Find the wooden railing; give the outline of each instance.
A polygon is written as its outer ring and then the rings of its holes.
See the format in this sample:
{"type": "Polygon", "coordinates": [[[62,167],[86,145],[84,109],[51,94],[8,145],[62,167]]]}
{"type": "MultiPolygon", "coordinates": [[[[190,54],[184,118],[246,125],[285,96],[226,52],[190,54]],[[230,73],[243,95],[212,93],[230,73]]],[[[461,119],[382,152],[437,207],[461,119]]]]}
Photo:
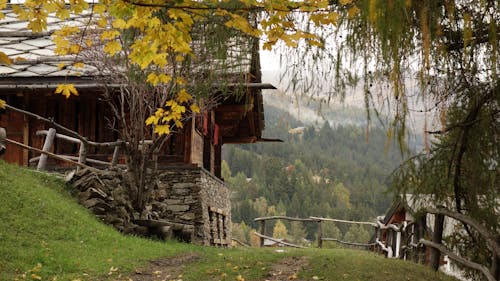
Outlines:
{"type": "Polygon", "coordinates": [[[296,245],[265,235],[266,231],[266,221],[271,220],[284,220],[317,223],[318,248],[323,248],[323,241],[333,241],[345,245],[363,247],[378,252],[382,253],[389,258],[396,258],[408,260],[412,260],[418,263],[428,263],[433,269],[437,270],[441,261],[441,255],[447,255],[449,259],[472,269],[477,270],[483,274],[488,281],[493,281],[498,280],[496,274],[498,274],[496,265],[500,259],[500,235],[493,233],[474,220],[465,215],[449,211],[443,208],[428,208],[424,210],[426,214],[435,215],[433,232],[427,229],[425,221],[405,221],[399,224],[386,224],[382,223],[382,217],[378,217],[376,222],[353,221],[337,219],[316,217],[302,218],[297,218],[282,216],[261,217],[253,220],[260,223],[260,233],[255,233],[260,239],[260,247],[264,246],[265,238],[287,246],[302,248],[302,246],[296,245]],[[443,227],[445,216],[465,224],[477,231],[485,240],[491,253],[492,259],[490,268],[482,264],[477,263],[460,256],[442,244],[443,232],[443,227]],[[341,241],[340,239],[323,237],[322,230],[322,224],[328,222],[365,225],[373,226],[375,231],[373,243],[362,243],[341,241]],[[430,252],[428,261],[426,247],[429,247],[430,252]],[[426,236],[432,237],[432,241],[426,240],[426,236]]]}
{"type": "MultiPolygon", "coordinates": [[[[45,140],[42,149],[43,152],[48,152],[50,151],[56,139],[65,141],[79,145],[79,152],[77,157],[70,155],[59,155],[59,156],[69,160],[76,161],[81,164],[91,164],[112,166],[116,166],[118,162],[120,146],[124,143],[120,140],[113,142],[105,142],[101,143],[89,141],[83,143],[81,139],[72,137],[64,134],[60,134],[56,132],[56,129],[52,128],[48,130],[40,130],[36,132],[36,135],[41,136],[45,136],[45,140]],[[90,147],[99,147],[112,148],[114,149],[110,163],[102,160],[88,158],[87,153],[90,147]]],[[[30,159],[29,163],[38,161],[37,170],[46,170],[48,153],[43,153],[41,155],[30,159]]]]}
{"type": "Polygon", "coordinates": [[[323,237],[322,225],[326,222],[345,223],[350,224],[367,225],[375,227],[380,227],[377,223],[369,222],[360,222],[344,220],[328,218],[317,217],[301,218],[282,216],[273,216],[269,217],[264,217],[253,219],[257,222],[260,222],[260,232],[255,233],[260,239],[260,246],[263,247],[266,239],[292,247],[303,248],[302,246],[291,244],[293,243],[284,242],[272,237],[266,235],[266,221],[271,220],[283,220],[304,222],[317,223],[317,238],[318,236],[317,244],[318,249],[323,247],[323,241],[333,241],[345,245],[360,247],[364,247],[366,248],[376,246],[376,243],[366,243],[348,242],[335,238],[327,237],[323,237]]]}
{"type": "Polygon", "coordinates": [[[297,247],[303,246],[285,244],[280,240],[266,235],[266,221],[273,220],[281,220],[317,223],[317,247],[322,249],[324,241],[329,241],[348,246],[359,247],[382,253],[389,258],[398,258],[405,259],[409,257],[408,252],[417,252],[415,255],[415,261],[422,262],[423,254],[423,248],[418,240],[424,236],[418,236],[413,233],[416,229],[414,223],[404,222],[400,224],[390,224],[386,225],[381,222],[381,217],[377,218],[376,222],[354,221],[330,218],[317,217],[301,218],[282,216],[273,216],[269,217],[260,217],[253,220],[260,223],[260,231],[256,233],[260,240],[260,247],[264,246],[264,242],[266,239],[280,243],[288,246],[297,247]],[[337,223],[363,225],[374,227],[374,232],[372,242],[364,243],[349,241],[344,241],[336,237],[324,237],[323,232],[323,223],[337,223]]]}

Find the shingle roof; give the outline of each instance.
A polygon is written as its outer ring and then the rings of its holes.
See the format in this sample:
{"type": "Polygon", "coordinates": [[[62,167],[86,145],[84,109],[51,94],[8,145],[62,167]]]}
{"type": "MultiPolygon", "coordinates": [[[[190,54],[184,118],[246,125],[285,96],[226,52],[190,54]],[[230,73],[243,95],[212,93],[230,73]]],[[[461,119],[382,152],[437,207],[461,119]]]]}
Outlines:
{"type": "MultiPolygon", "coordinates": [[[[62,20],[52,14],[47,17],[47,30],[40,33],[33,33],[27,26],[28,22],[19,20],[9,6],[2,11],[5,16],[0,22],[0,51],[9,56],[14,62],[9,65],[0,65],[0,86],[5,85],[10,87],[13,81],[19,84],[28,85],[35,83],[52,83],[52,86],[69,79],[86,84],[98,76],[102,76],[111,73],[109,69],[103,69],[99,64],[103,62],[98,59],[90,65],[86,64],[83,68],[76,68],[71,65],[75,60],[75,56],[59,56],[54,53],[55,45],[52,41],[52,33],[64,26],[76,26],[85,27],[87,31],[95,28],[97,33],[99,31],[93,23],[89,24],[92,19],[90,9],[79,15],[71,15],[68,19],[62,20]],[[58,66],[62,63],[66,66],[62,69],[58,66]]],[[[191,66],[192,71],[201,73],[198,78],[192,77],[192,83],[200,83],[209,73],[216,76],[220,76],[225,83],[237,82],[248,82],[245,75],[250,74],[255,76],[258,68],[252,69],[252,65],[258,62],[258,48],[254,49],[254,41],[259,40],[248,36],[228,35],[226,39],[216,44],[208,42],[212,35],[204,30],[204,26],[198,26],[193,37],[192,47],[194,53],[199,54],[191,66]],[[227,78],[232,76],[236,79],[227,78]]],[[[251,82],[260,82],[260,77],[254,77],[251,82]]],[[[90,33],[84,36],[95,36],[90,33]]],[[[85,62],[84,55],[80,55],[85,62]]]]}
{"type": "Polygon", "coordinates": [[[13,60],[12,65],[0,65],[0,77],[45,77],[68,76],[90,76],[98,72],[95,67],[87,65],[83,68],[75,68],[70,64],[75,60],[75,56],[59,56],[54,53],[55,45],[52,41],[51,36],[54,31],[60,29],[63,25],[78,26],[85,26],[89,21],[89,12],[84,12],[80,15],[71,15],[67,20],[62,20],[53,15],[47,16],[47,31],[39,33],[33,33],[27,26],[27,22],[18,20],[11,9],[6,9],[2,11],[6,17],[0,20],[0,52],[3,52],[13,60]],[[64,69],[57,67],[62,63],[66,63],[64,69]]]}

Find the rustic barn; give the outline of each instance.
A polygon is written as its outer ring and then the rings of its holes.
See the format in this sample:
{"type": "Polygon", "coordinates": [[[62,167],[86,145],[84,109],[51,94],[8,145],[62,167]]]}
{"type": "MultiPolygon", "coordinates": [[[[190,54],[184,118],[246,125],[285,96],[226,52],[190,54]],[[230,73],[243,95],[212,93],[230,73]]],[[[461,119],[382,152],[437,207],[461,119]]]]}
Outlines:
{"type": "MultiPolygon", "coordinates": [[[[227,90],[236,89],[245,94],[236,96],[226,95],[213,107],[187,121],[183,128],[170,138],[159,155],[160,181],[166,183],[158,188],[165,189],[157,199],[162,219],[195,226],[195,242],[205,244],[230,245],[230,211],[229,192],[221,177],[221,149],[224,144],[254,143],[260,141],[274,141],[261,138],[264,124],[262,89],[274,89],[273,85],[261,83],[258,49],[252,48],[246,67],[238,69],[240,77],[245,77],[245,81],[226,85],[227,90]]],[[[87,65],[83,68],[75,69],[69,64],[64,69],[60,69],[61,62],[71,62],[73,58],[56,56],[53,51],[55,46],[51,40],[51,34],[61,26],[61,20],[49,14],[47,31],[35,34],[26,28],[26,22],[19,21],[11,11],[4,10],[5,18],[0,20],[0,51],[8,55],[14,63],[0,66],[0,97],[10,105],[48,118],[96,142],[108,142],[117,140],[117,133],[109,128],[113,123],[106,102],[101,99],[102,90],[96,68],[87,65]],[[53,92],[60,83],[72,83],[78,89],[79,95],[68,99],[53,92]]],[[[12,110],[0,110],[0,126],[6,129],[8,138],[33,147],[42,148],[45,136],[38,131],[49,129],[49,124],[12,110]]],[[[3,160],[25,166],[35,165],[41,154],[8,144],[3,160]]],[[[54,154],[77,157],[79,150],[78,144],[56,139],[50,150],[54,154]]],[[[101,148],[93,148],[87,152],[87,159],[106,162],[111,161],[112,150],[101,148]]],[[[85,12],[81,15],[73,15],[63,23],[82,25],[87,21],[89,14],[85,12]]],[[[69,168],[64,162],[49,159],[48,169],[69,168]]],[[[213,96],[219,94],[215,84],[213,96]]]]}

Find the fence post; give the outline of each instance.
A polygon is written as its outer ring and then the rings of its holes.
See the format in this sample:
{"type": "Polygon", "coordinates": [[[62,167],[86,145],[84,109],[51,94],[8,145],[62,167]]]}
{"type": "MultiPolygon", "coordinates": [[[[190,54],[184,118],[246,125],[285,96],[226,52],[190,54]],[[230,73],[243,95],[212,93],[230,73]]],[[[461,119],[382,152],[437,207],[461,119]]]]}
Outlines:
{"type": "MultiPolygon", "coordinates": [[[[441,244],[442,242],[443,231],[444,225],[444,215],[438,214],[435,217],[434,228],[432,240],[434,243],[441,244]]],[[[440,257],[441,255],[439,250],[433,247],[432,247],[430,251],[430,262],[429,260],[430,265],[433,269],[437,271],[439,267],[440,263],[440,257]]]]}
{"type": "MultiPolygon", "coordinates": [[[[80,142],[79,155],[78,163],[83,164],[85,164],[86,163],[87,153],[86,145],[82,142],[80,142]]],[[[77,171],[79,171],[81,169],[80,166],[77,166],[77,171]]]]}
{"type": "Polygon", "coordinates": [[[118,162],[119,155],[119,151],[120,147],[119,145],[116,145],[114,148],[111,164],[112,167],[116,166],[118,162]]]}
{"type": "Polygon", "coordinates": [[[318,248],[322,248],[323,241],[322,238],[323,238],[322,235],[322,221],[320,220],[316,221],[318,222],[318,248]]]}
{"type": "MultiPolygon", "coordinates": [[[[260,233],[263,235],[265,235],[265,220],[261,220],[260,227],[260,233]]],[[[261,237],[260,238],[260,247],[263,247],[264,245],[265,238],[261,237]]]]}
{"type": "MultiPolygon", "coordinates": [[[[42,151],[47,152],[49,152],[55,138],[56,132],[57,131],[53,128],[49,128],[48,133],[45,139],[42,149],[42,151]]],[[[37,171],[44,170],[46,166],[48,156],[47,155],[42,153],[39,160],[37,167],[37,171]]]]}

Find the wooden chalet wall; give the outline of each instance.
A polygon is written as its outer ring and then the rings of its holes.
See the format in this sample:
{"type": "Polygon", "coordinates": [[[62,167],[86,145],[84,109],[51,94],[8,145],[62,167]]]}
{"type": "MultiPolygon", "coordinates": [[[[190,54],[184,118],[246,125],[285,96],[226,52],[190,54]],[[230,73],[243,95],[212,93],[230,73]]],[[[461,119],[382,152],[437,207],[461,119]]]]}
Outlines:
{"type": "MultiPolygon", "coordinates": [[[[43,90],[45,91],[27,92],[22,92],[15,94],[1,94],[0,98],[6,100],[8,104],[18,108],[26,110],[45,117],[51,118],[56,122],[70,129],[75,131],[91,140],[100,141],[111,141],[117,138],[117,133],[110,129],[109,124],[110,116],[108,108],[105,102],[99,100],[99,93],[93,92],[80,91],[80,96],[67,99],[60,95],[54,95],[51,90],[43,90]]],[[[50,128],[49,124],[25,116],[11,110],[4,110],[0,115],[0,126],[5,127],[7,131],[7,136],[12,139],[37,148],[41,148],[45,137],[36,135],[36,131],[50,128]]],[[[36,153],[29,152],[13,145],[9,145],[4,159],[8,162],[17,163],[24,166],[28,166],[28,159],[37,156],[36,153]]],[[[67,142],[56,140],[54,144],[52,152],[59,154],[74,155],[78,153],[78,146],[67,142]]],[[[94,157],[107,154],[105,151],[92,150],[87,152],[94,157]]]]}

